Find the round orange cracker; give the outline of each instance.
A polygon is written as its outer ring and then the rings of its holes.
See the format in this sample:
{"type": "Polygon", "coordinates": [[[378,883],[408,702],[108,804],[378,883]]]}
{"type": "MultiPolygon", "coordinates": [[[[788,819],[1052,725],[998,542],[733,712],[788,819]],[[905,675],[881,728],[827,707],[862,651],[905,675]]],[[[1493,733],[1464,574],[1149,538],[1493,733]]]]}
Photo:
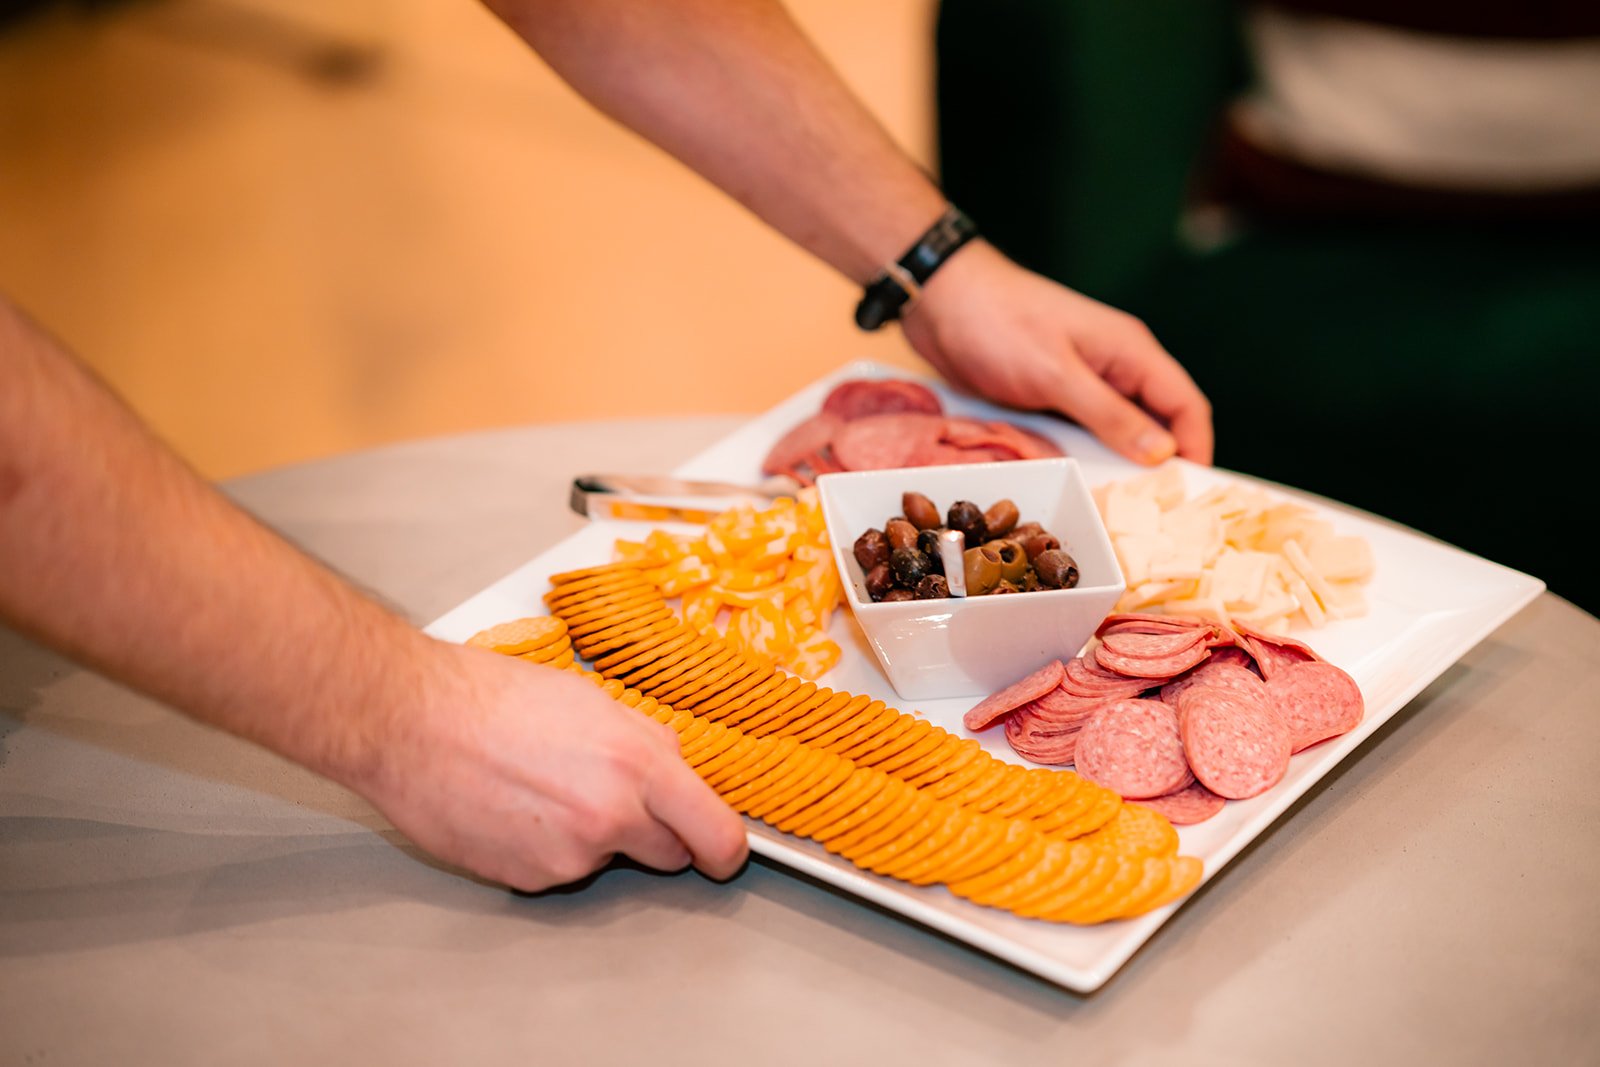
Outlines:
{"type": "Polygon", "coordinates": [[[848,836],[863,828],[875,829],[890,810],[897,810],[896,805],[909,804],[909,787],[877,772],[859,771],[871,779],[866,788],[866,795],[857,803],[834,808],[832,812],[814,824],[805,835],[826,845],[835,839],[848,836]]]}
{"type": "Polygon", "coordinates": [[[869,735],[866,730],[833,746],[834,751],[864,766],[877,766],[884,757],[900,751],[914,743],[918,736],[926,733],[926,726],[919,732],[914,732],[916,723],[920,721],[886,707],[885,712],[892,712],[869,735]]]}
{"type": "Polygon", "coordinates": [[[761,680],[756,686],[742,692],[723,691],[708,699],[696,709],[700,714],[736,725],[733,714],[753,703],[757,704],[779,691],[786,680],[785,676],[775,674],[761,680]]]}
{"type": "Polygon", "coordinates": [[[908,787],[905,791],[911,801],[891,819],[883,823],[874,830],[856,835],[853,840],[840,839],[832,843],[843,854],[859,865],[866,866],[861,860],[870,857],[881,860],[884,848],[892,842],[900,841],[902,850],[931,833],[933,828],[930,818],[939,802],[918,791],[908,787]]]}
{"type": "Polygon", "coordinates": [[[796,811],[789,819],[774,824],[778,829],[808,838],[812,831],[825,825],[841,813],[856,810],[881,789],[881,782],[869,773],[853,768],[851,774],[835,791],[813,799],[805,808],[796,811]]]}
{"type": "Polygon", "coordinates": [[[943,792],[946,782],[942,781],[926,788],[938,799],[944,799],[977,812],[981,811],[979,805],[985,796],[1007,779],[1009,764],[992,758],[987,766],[979,765],[968,781],[943,792]]]}
{"type": "Polygon", "coordinates": [[[1007,909],[1012,902],[1024,899],[1051,884],[1067,869],[1071,862],[1071,842],[1041,837],[1043,847],[1036,859],[1023,871],[985,890],[964,894],[969,900],[986,906],[1007,909]]]}
{"type": "Polygon", "coordinates": [[[914,872],[931,857],[952,845],[971,829],[970,815],[953,806],[936,801],[928,817],[933,826],[932,832],[924,839],[905,849],[881,848],[882,856],[862,856],[858,862],[869,869],[886,876],[904,879],[905,873],[914,872]]]}
{"type": "Polygon", "coordinates": [[[596,576],[553,588],[543,596],[543,602],[553,611],[559,614],[579,610],[619,593],[652,590],[659,596],[661,591],[651,582],[638,573],[626,575],[596,576]]]}
{"type": "Polygon", "coordinates": [[[1115,816],[1099,829],[1085,836],[1084,840],[1113,847],[1130,856],[1154,856],[1165,857],[1175,855],[1179,846],[1179,838],[1176,830],[1166,818],[1153,810],[1136,804],[1122,804],[1115,816]]]}
{"type": "Polygon", "coordinates": [[[663,697],[676,705],[687,707],[698,712],[697,702],[705,696],[739,684],[748,677],[741,673],[743,669],[738,663],[722,663],[702,670],[685,672],[668,690],[663,692],[663,697]]]}
{"type": "Polygon", "coordinates": [[[947,778],[977,760],[982,753],[981,747],[975,739],[959,738],[947,733],[948,741],[916,763],[903,766],[893,773],[912,784],[922,787],[947,778]]]}
{"type": "Polygon", "coordinates": [[[621,678],[631,687],[647,692],[665,687],[658,683],[664,673],[669,672],[675,677],[699,664],[704,664],[711,654],[705,638],[691,632],[689,640],[631,669],[624,664],[611,668],[608,673],[621,678]]]}
{"type": "Polygon", "coordinates": [[[569,632],[575,640],[586,638],[605,629],[628,623],[667,617],[676,618],[669,605],[657,598],[641,596],[637,600],[599,606],[589,610],[564,616],[567,622],[569,632]]]}
{"type": "Polygon", "coordinates": [[[753,738],[730,730],[735,738],[734,744],[695,766],[696,773],[709,783],[711,779],[731,770],[740,768],[748,762],[758,760],[764,749],[761,739],[753,738]]]}
{"type": "MultiPolygon", "coordinates": [[[[1075,854],[1073,867],[1069,868],[1069,876],[1052,885],[1048,891],[1034,896],[1028,901],[1014,901],[1009,910],[1020,916],[1041,919],[1074,906],[1081,900],[1101,890],[1122,869],[1117,859],[1103,850],[1082,845],[1082,852],[1075,854]]],[[[1071,847],[1077,843],[1067,842],[1071,847]]]]}
{"type": "Polygon", "coordinates": [[[645,560],[614,560],[593,566],[566,571],[551,575],[549,580],[553,586],[565,585],[587,578],[612,573],[631,571],[638,572],[644,568],[645,560]]]}
{"type": "Polygon", "coordinates": [[[1042,835],[1032,834],[1027,838],[1019,849],[1007,859],[976,875],[963,879],[947,882],[947,888],[956,895],[968,898],[986,893],[1009,884],[1033,868],[1043,857],[1047,841],[1042,835]]]}
{"type": "Polygon", "coordinates": [[[768,731],[767,725],[782,716],[788,715],[794,707],[813,698],[818,688],[814,682],[804,681],[799,686],[790,690],[780,699],[776,700],[768,707],[737,723],[739,728],[748,732],[765,735],[768,731]]]}
{"type": "Polygon", "coordinates": [[[928,802],[918,821],[894,835],[881,837],[872,848],[859,848],[851,860],[862,868],[884,875],[888,868],[897,863],[913,861],[919,853],[934,848],[936,837],[950,821],[950,810],[939,802],[918,793],[919,798],[928,802]]]}
{"type": "Polygon", "coordinates": [[[798,733],[799,725],[821,714],[836,711],[851,699],[850,694],[819,687],[810,699],[794,706],[785,713],[770,720],[766,725],[765,733],[798,733]]]}
{"type": "Polygon", "coordinates": [[[902,714],[897,723],[886,731],[881,743],[866,745],[844,750],[840,753],[863,765],[874,766],[894,775],[898,768],[916,760],[939,746],[945,733],[923,720],[902,714]]]}
{"type": "Polygon", "coordinates": [[[826,760],[826,754],[814,751],[801,746],[781,763],[769,776],[769,780],[758,788],[750,787],[735,791],[724,799],[734,804],[736,795],[747,790],[749,794],[740,800],[742,810],[753,817],[761,818],[764,813],[781,807],[823,778],[831,766],[826,760]]]}
{"type": "Polygon", "coordinates": [[[1117,859],[1117,869],[1110,879],[1094,891],[1086,894],[1070,905],[1054,907],[1039,917],[1052,921],[1084,925],[1098,920],[1094,918],[1109,907],[1113,910],[1140,881],[1144,873],[1144,859],[1132,860],[1122,857],[1117,859]]]}
{"type": "Polygon", "coordinates": [[[844,700],[840,702],[831,701],[812,715],[792,723],[786,733],[791,733],[804,742],[809,743],[858,715],[872,703],[871,696],[842,693],[844,700]]]}
{"type": "Polygon", "coordinates": [[[470,646],[487,649],[501,654],[514,656],[542,649],[567,637],[567,626],[561,619],[551,616],[530,616],[500,623],[475,633],[463,643],[470,646]]]}
{"type": "Polygon", "coordinates": [[[1159,898],[1165,891],[1173,873],[1173,867],[1168,857],[1149,856],[1133,861],[1143,868],[1139,882],[1118,897],[1107,901],[1100,907],[1081,919],[1084,923],[1089,924],[1130,917],[1143,913],[1148,907],[1148,902],[1159,898]]]}
{"type": "Polygon", "coordinates": [[[604,655],[590,658],[596,670],[609,676],[623,678],[626,683],[626,675],[643,664],[651,662],[699,637],[696,632],[680,625],[675,627],[665,628],[614,650],[604,655]]]}
{"type": "Polygon", "coordinates": [[[925,885],[942,880],[943,875],[957,864],[1003,840],[1004,831],[991,821],[987,821],[952,805],[953,809],[959,814],[960,828],[956,836],[938,850],[929,854],[920,861],[896,873],[897,877],[916,885],[925,885]]]}
{"type": "Polygon", "coordinates": [[[856,769],[846,762],[824,754],[825,759],[836,761],[827,763],[827,771],[824,776],[780,806],[761,817],[780,830],[792,825],[795,818],[810,810],[813,805],[838,790],[847,783],[856,769]]]}
{"type": "Polygon", "coordinates": [[[1108,790],[1098,793],[1094,802],[1087,811],[1050,832],[1069,839],[1081,838],[1093,832],[1114,819],[1124,804],[1118,794],[1108,790]]]}
{"type": "Polygon", "coordinates": [[[720,678],[708,678],[700,685],[687,690],[677,697],[678,702],[697,710],[705,704],[725,694],[737,695],[751,690],[760,685],[766,676],[764,671],[747,665],[732,671],[720,678]]]}
{"type": "Polygon", "coordinates": [[[574,645],[580,655],[592,662],[599,656],[619,650],[663,632],[678,629],[682,624],[669,612],[665,617],[621,624],[574,641],[574,645]]]}
{"type": "Polygon", "coordinates": [[[920,785],[937,798],[946,799],[958,794],[963,788],[976,781],[994,773],[997,764],[1003,769],[1003,763],[981,751],[976,758],[964,761],[945,775],[934,780],[920,785]]]}
{"type": "Polygon", "coordinates": [[[992,822],[998,829],[998,839],[989,847],[975,850],[964,859],[955,859],[948,868],[938,872],[938,880],[947,883],[971,879],[1011,859],[1031,841],[1037,839],[1039,835],[1024,823],[994,819],[990,816],[974,815],[973,818],[982,822],[992,822]]]}
{"type": "Polygon", "coordinates": [[[869,853],[877,846],[883,834],[902,831],[919,823],[924,816],[931,799],[892,779],[886,779],[891,785],[882,792],[890,801],[874,816],[861,818],[855,826],[840,833],[817,837],[829,851],[851,858],[857,855],[869,853]]]}
{"type": "Polygon", "coordinates": [[[866,705],[839,719],[835,725],[826,731],[807,740],[808,744],[838,752],[855,745],[862,737],[875,736],[895,723],[900,716],[880,700],[869,700],[866,705]]]}
{"type": "Polygon", "coordinates": [[[760,757],[751,763],[718,776],[714,781],[710,778],[705,779],[719,794],[725,796],[744,785],[775,770],[790,754],[797,745],[786,743],[792,739],[779,739],[775,740],[759,739],[760,757]]]}

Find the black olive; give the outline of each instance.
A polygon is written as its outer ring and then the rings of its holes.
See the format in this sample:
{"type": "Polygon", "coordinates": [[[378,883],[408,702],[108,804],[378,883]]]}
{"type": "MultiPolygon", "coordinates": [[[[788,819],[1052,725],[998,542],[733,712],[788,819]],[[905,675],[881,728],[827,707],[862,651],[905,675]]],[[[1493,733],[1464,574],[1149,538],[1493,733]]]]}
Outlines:
{"type": "Polygon", "coordinates": [[[1034,568],[1043,587],[1066,589],[1075,587],[1079,580],[1079,571],[1075,561],[1066,551],[1059,549],[1051,549],[1040,553],[1034,561],[1034,568]]]}
{"type": "Polygon", "coordinates": [[[882,598],[882,603],[910,601],[915,599],[915,595],[912,591],[901,588],[891,588],[882,598]]]}
{"type": "Polygon", "coordinates": [[[950,507],[947,517],[948,528],[962,532],[967,546],[977,546],[987,540],[987,525],[982,511],[971,501],[958,501],[950,507]]]}
{"type": "Polygon", "coordinates": [[[946,578],[941,574],[927,574],[917,585],[915,592],[915,598],[919,600],[948,598],[950,594],[946,578]]]}
{"type": "Polygon", "coordinates": [[[928,558],[930,572],[936,574],[944,574],[944,568],[939,539],[940,529],[932,528],[919,531],[916,548],[928,558]]]}
{"type": "Polygon", "coordinates": [[[869,529],[856,540],[853,547],[854,557],[865,573],[880,564],[888,562],[890,547],[886,536],[881,530],[869,529]]]}
{"type": "Polygon", "coordinates": [[[865,579],[866,589],[870,598],[874,601],[882,601],[884,597],[894,586],[894,577],[887,562],[876,565],[866,572],[865,579]]]}
{"type": "Polygon", "coordinates": [[[917,585],[930,571],[929,559],[914,547],[908,548],[896,548],[891,554],[890,565],[896,584],[908,589],[914,589],[917,585]]]}
{"type": "Polygon", "coordinates": [[[1041,531],[1027,536],[1021,542],[1029,560],[1034,562],[1042,552],[1052,549],[1060,549],[1060,542],[1054,535],[1041,531]]]}

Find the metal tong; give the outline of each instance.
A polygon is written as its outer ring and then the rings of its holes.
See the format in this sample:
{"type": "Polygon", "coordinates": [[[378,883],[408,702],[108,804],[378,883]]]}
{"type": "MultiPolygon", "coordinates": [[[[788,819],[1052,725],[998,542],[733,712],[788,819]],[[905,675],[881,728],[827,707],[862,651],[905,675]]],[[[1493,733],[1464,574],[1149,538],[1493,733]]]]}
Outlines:
{"type": "Polygon", "coordinates": [[[646,519],[654,521],[708,521],[716,512],[740,502],[766,503],[781,497],[792,497],[803,487],[795,478],[781,475],[771,477],[753,485],[683,479],[666,476],[607,473],[577,475],[573,480],[569,502],[573,511],[593,519],[646,519]]]}

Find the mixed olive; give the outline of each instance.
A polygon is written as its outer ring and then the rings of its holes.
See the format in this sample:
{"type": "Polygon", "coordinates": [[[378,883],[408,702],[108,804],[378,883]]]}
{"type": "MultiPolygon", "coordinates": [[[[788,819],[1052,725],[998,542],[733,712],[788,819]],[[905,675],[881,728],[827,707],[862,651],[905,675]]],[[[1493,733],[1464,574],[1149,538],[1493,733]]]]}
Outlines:
{"type": "Polygon", "coordinates": [[[945,598],[951,595],[941,551],[941,535],[953,531],[960,534],[966,596],[1073,588],[1079,581],[1077,564],[1056,538],[1036,522],[1019,523],[1019,512],[1013,501],[1004,498],[983,511],[970,501],[956,501],[943,516],[928,497],[915,491],[902,495],[902,514],[888,519],[882,529],[868,529],[854,542],[853,553],[864,574],[867,593],[874,602],[945,598]]]}

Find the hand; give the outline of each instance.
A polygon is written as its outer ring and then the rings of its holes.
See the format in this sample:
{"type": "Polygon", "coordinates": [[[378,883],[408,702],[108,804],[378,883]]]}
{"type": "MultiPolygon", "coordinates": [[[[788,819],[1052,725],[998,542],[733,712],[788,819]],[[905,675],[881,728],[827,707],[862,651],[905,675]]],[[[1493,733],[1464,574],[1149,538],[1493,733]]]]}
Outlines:
{"type": "Polygon", "coordinates": [[[1186,372],[1139,320],[1017,266],[985,242],[973,241],[937,270],[902,322],[904,334],[918,353],[954,384],[1004,404],[1024,410],[1055,410],[1077,422],[1122,456],[1150,465],[1176,454],[1202,464],[1211,464],[1213,444],[1210,404],[1186,372]]]}
{"type": "Polygon", "coordinates": [[[421,703],[414,715],[394,719],[393,737],[384,739],[382,782],[363,793],[407,836],[432,854],[517,890],[534,891],[581,879],[622,853],[651,868],[676,871],[691,864],[716,880],[732,876],[746,860],[746,839],[740,818],[682,761],[674,731],[605,696],[594,684],[573,674],[468,647],[436,643],[437,662],[423,671],[421,703]]]}

